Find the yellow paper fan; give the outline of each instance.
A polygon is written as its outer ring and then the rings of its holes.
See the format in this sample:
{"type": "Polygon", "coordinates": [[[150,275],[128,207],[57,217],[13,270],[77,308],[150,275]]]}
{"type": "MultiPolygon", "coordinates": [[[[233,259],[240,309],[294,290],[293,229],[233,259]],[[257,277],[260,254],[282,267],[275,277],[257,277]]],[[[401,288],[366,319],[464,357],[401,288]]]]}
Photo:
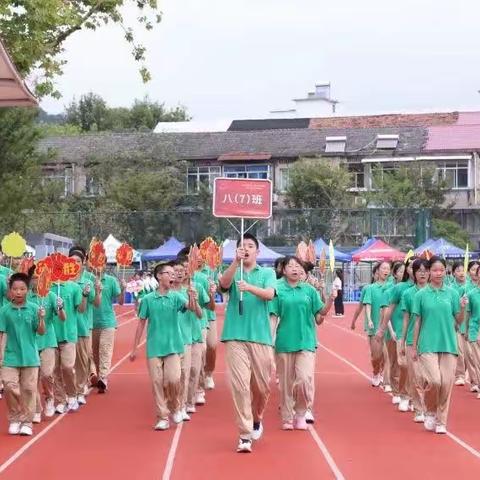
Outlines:
{"type": "Polygon", "coordinates": [[[17,258],[22,257],[26,250],[26,241],[21,235],[16,232],[13,232],[3,237],[1,243],[3,254],[9,257],[17,258]]]}

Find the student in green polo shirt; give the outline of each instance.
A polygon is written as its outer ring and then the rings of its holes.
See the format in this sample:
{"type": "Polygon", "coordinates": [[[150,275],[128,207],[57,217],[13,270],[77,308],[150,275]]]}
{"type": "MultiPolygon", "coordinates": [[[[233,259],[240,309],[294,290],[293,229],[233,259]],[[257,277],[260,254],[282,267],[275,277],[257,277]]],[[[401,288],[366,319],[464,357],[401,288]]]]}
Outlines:
{"type": "Polygon", "coordinates": [[[80,269],[77,277],[74,281],[79,285],[86,297],[86,309],[83,313],[77,312],[77,318],[78,340],[76,346],[76,355],[75,366],[76,380],[77,402],[81,405],[86,405],[86,396],[88,392],[88,382],[91,370],[90,360],[93,356],[92,347],[93,309],[101,304],[101,284],[95,277],[92,282],[92,277],[85,267],[86,258],[82,250],[77,247],[73,247],[69,252],[70,256],[76,263],[80,269]]]}
{"type": "MultiPolygon", "coordinates": [[[[455,375],[455,386],[465,386],[465,374],[466,370],[465,359],[465,346],[466,322],[462,322],[457,329],[457,340],[458,350],[457,365],[455,375]]],[[[450,285],[450,287],[455,289],[459,295],[461,297],[466,294],[471,285],[471,281],[464,269],[464,261],[458,261],[453,263],[452,270],[453,279],[450,285]]]]}
{"type": "Polygon", "coordinates": [[[480,398],[480,338],[479,334],[480,326],[480,267],[477,263],[472,269],[469,269],[472,281],[472,286],[467,290],[468,306],[465,352],[466,361],[470,378],[470,391],[477,394],[477,398],[480,398]]]}
{"type": "Polygon", "coordinates": [[[413,299],[416,293],[421,289],[427,286],[429,278],[430,262],[425,259],[415,259],[412,264],[412,270],[414,281],[414,285],[406,290],[402,295],[400,307],[403,313],[403,323],[399,351],[400,349],[400,356],[406,359],[408,375],[407,387],[410,399],[414,409],[414,422],[419,423],[423,423],[425,419],[425,409],[421,375],[419,368],[418,363],[413,360],[414,356],[413,343],[413,334],[415,322],[412,312],[413,299]]]}
{"type": "Polygon", "coordinates": [[[313,404],[313,398],[309,398],[314,389],[310,388],[314,380],[315,351],[317,347],[316,324],[321,324],[324,316],[328,313],[336,294],[336,290],[332,290],[332,295],[325,306],[317,290],[309,284],[300,280],[304,267],[298,257],[286,257],[283,269],[284,276],[276,282],[276,296],[270,304],[270,314],[279,321],[276,329],[275,346],[277,372],[279,380],[281,403],[282,429],[287,430],[307,430],[307,424],[305,416],[309,405],[313,404]]]}
{"type": "Polygon", "coordinates": [[[11,276],[9,280],[9,288],[12,301],[0,309],[0,336],[2,337],[6,334],[7,338],[4,362],[2,368],[2,375],[5,387],[5,397],[7,405],[9,425],[8,433],[13,435],[17,434],[31,436],[33,432],[32,423],[35,412],[38,375],[40,363],[36,340],[36,334],[45,334],[45,310],[27,301],[29,279],[28,275],[17,273],[11,276]]]}
{"type": "Polygon", "coordinates": [[[420,362],[425,389],[425,399],[426,413],[424,425],[427,430],[442,434],[447,432],[446,428],[451,395],[455,377],[458,350],[457,345],[456,328],[464,319],[464,310],[468,300],[464,295],[460,300],[458,293],[453,289],[443,285],[446,269],[445,260],[439,257],[431,257],[430,262],[430,284],[415,294],[413,301],[412,314],[416,317],[413,337],[414,361],[420,362]]]}
{"type": "MultiPolygon", "coordinates": [[[[365,305],[364,305],[363,301],[367,289],[370,284],[368,284],[363,286],[360,293],[360,297],[358,305],[354,313],[351,324],[351,330],[355,330],[357,321],[363,310],[365,305]]],[[[371,283],[374,283],[378,281],[378,269],[380,265],[378,263],[373,266],[372,271],[372,276],[371,283]]]]}
{"type": "Polygon", "coordinates": [[[136,357],[136,351],[148,320],[146,348],[148,367],[153,386],[154,397],[156,408],[156,419],[155,430],[166,430],[170,427],[169,418],[170,413],[175,424],[183,421],[183,413],[181,409],[181,357],[185,350],[179,313],[188,309],[194,311],[199,318],[203,315],[197,300],[197,292],[192,288],[188,288],[187,297],[182,293],[173,289],[176,274],[170,263],[161,263],[155,267],[154,276],[158,282],[158,287],[156,291],[146,296],[140,306],[139,319],[130,360],[134,361],[136,357]]]}
{"type": "Polygon", "coordinates": [[[54,327],[54,316],[56,313],[61,321],[65,321],[66,317],[63,305],[63,301],[51,290],[45,298],[37,296],[37,283],[38,279],[35,275],[35,265],[29,270],[30,286],[27,297],[27,301],[45,309],[45,333],[36,337],[37,346],[40,358],[40,365],[38,381],[36,412],[32,423],[41,423],[42,406],[41,395],[42,389],[45,403],[44,416],[49,418],[55,415],[54,395],[54,380],[55,360],[56,350],[58,345],[54,327]]]}
{"type": "Polygon", "coordinates": [[[235,410],[240,439],[237,448],[237,452],[252,452],[252,440],[259,440],[263,432],[262,419],[270,392],[270,379],[272,367],[272,339],[268,303],[275,297],[276,277],[274,269],[261,267],[256,262],[259,251],[259,242],[252,234],[245,234],[243,241],[238,240],[236,254],[232,263],[224,272],[219,282],[221,288],[229,293],[229,297],[221,341],[226,343],[226,361],[235,410]],[[241,295],[243,295],[243,311],[239,311],[241,295]],[[244,273],[241,281],[240,266],[243,261],[244,273]],[[256,385],[252,390],[251,385],[256,385]]]}
{"type": "Polygon", "coordinates": [[[106,393],[108,386],[108,375],[110,371],[114,345],[115,333],[117,326],[117,322],[113,304],[116,300],[120,306],[124,304],[126,284],[125,280],[119,281],[114,276],[103,273],[100,281],[101,295],[101,301],[99,306],[94,306],[93,311],[93,319],[92,342],[93,355],[96,367],[98,380],[94,384],[98,389],[98,393],[106,393]]]}
{"type": "Polygon", "coordinates": [[[402,262],[397,262],[392,269],[395,280],[395,284],[388,289],[387,294],[389,305],[385,313],[379,332],[380,336],[385,333],[384,337],[386,345],[389,362],[390,372],[390,385],[393,393],[392,402],[394,405],[398,405],[398,410],[402,412],[409,412],[409,397],[407,389],[407,384],[408,372],[405,357],[399,355],[400,346],[403,324],[403,313],[400,306],[402,294],[413,285],[412,276],[412,269],[411,262],[406,265],[402,262]]]}
{"type": "Polygon", "coordinates": [[[383,335],[377,335],[378,331],[385,308],[388,306],[388,299],[386,293],[386,282],[391,270],[389,262],[384,261],[379,264],[378,273],[378,281],[372,284],[367,287],[363,301],[365,308],[365,325],[364,327],[368,337],[371,355],[371,362],[373,371],[372,382],[372,386],[377,387],[381,384],[384,379],[382,372],[384,373],[385,362],[387,357],[385,344],[383,340],[383,335]]]}

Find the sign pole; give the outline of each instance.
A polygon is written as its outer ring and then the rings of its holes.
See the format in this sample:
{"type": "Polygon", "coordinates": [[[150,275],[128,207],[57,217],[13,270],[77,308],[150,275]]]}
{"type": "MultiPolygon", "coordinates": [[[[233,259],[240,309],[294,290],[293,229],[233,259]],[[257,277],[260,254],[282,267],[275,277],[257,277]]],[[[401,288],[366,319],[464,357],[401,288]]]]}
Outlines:
{"type": "MultiPolygon", "coordinates": [[[[240,244],[243,249],[244,233],[244,219],[242,216],[241,221],[240,236],[241,242],[240,244]]],[[[239,309],[239,314],[243,316],[243,291],[240,292],[239,309]]],[[[240,266],[240,280],[243,281],[244,275],[244,261],[245,260],[241,259],[240,266]]]]}

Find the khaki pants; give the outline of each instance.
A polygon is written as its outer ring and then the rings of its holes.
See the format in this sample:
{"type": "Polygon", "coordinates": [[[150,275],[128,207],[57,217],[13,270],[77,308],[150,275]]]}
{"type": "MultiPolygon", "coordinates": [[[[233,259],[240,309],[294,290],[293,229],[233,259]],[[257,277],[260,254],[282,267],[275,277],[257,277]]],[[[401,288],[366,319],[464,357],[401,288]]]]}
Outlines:
{"type": "Polygon", "coordinates": [[[176,354],[167,356],[150,358],[147,360],[149,372],[152,382],[156,416],[157,420],[168,419],[169,412],[174,413],[180,409],[180,394],[181,388],[180,384],[181,376],[181,364],[180,355],[176,354]]]}
{"type": "Polygon", "coordinates": [[[229,341],[225,342],[226,350],[226,362],[232,394],[237,424],[241,438],[250,439],[253,428],[253,423],[261,421],[270,393],[270,379],[272,363],[272,346],[250,342],[229,341]]]}
{"type": "Polygon", "coordinates": [[[412,402],[414,408],[415,414],[425,414],[424,394],[422,386],[423,379],[419,361],[414,361],[415,350],[413,346],[406,346],[406,356],[408,376],[408,384],[407,382],[409,396],[412,402]]]}
{"type": "Polygon", "coordinates": [[[465,341],[465,359],[470,379],[471,385],[474,386],[480,386],[480,344],[478,341],[472,342],[465,341]]]}
{"type": "Polygon", "coordinates": [[[4,366],[2,369],[2,376],[4,383],[6,404],[7,404],[9,423],[18,422],[32,426],[33,417],[35,413],[38,376],[38,367],[25,367],[17,368],[4,366]]]}
{"type": "Polygon", "coordinates": [[[75,370],[74,370],[76,354],[76,344],[68,342],[60,342],[56,350],[56,354],[54,378],[54,397],[56,405],[65,404],[67,399],[66,397],[76,397],[76,391],[75,370]]]}
{"type": "Polygon", "coordinates": [[[201,366],[199,375],[199,379],[197,391],[199,393],[203,393],[205,390],[205,368],[206,362],[207,340],[207,334],[208,330],[203,328],[202,333],[202,343],[201,366]]]}
{"type": "Polygon", "coordinates": [[[40,352],[40,361],[41,363],[39,371],[36,404],[36,413],[42,413],[41,391],[43,390],[43,393],[45,400],[49,399],[53,400],[54,394],[54,378],[55,364],[56,348],[46,348],[40,352]]]}
{"type": "Polygon", "coordinates": [[[180,399],[181,403],[180,408],[182,409],[186,408],[187,403],[188,391],[190,376],[191,367],[192,361],[192,345],[184,345],[185,350],[184,353],[181,357],[181,384],[180,399]]]}
{"type": "Polygon", "coordinates": [[[457,332],[458,355],[457,360],[455,375],[455,380],[465,380],[465,336],[457,332]]]}
{"type": "Polygon", "coordinates": [[[202,361],[203,343],[194,343],[191,347],[191,365],[189,377],[188,381],[187,404],[189,406],[195,406],[195,399],[199,386],[199,382],[202,365],[202,361]]]}
{"type": "MultiPolygon", "coordinates": [[[[389,368],[389,384],[392,388],[392,392],[394,396],[400,395],[400,369],[398,364],[397,345],[396,341],[392,340],[385,341],[385,346],[387,353],[388,362],[389,368]]],[[[384,378],[385,384],[387,383],[384,378]]]]}
{"type": "MultiPolygon", "coordinates": [[[[371,356],[371,362],[373,371],[373,375],[381,374],[384,368],[385,364],[385,357],[386,349],[385,344],[382,340],[378,340],[375,336],[368,336],[371,356]]],[[[384,383],[389,385],[389,379],[384,377],[384,383]]]]}
{"type": "Polygon", "coordinates": [[[446,426],[447,424],[448,413],[453,386],[455,379],[455,370],[457,363],[457,359],[456,355],[445,353],[425,353],[420,355],[419,359],[421,367],[424,385],[424,395],[426,410],[427,414],[436,415],[437,423],[446,426]]]}
{"type": "Polygon", "coordinates": [[[399,375],[399,380],[398,389],[400,397],[405,400],[410,398],[408,381],[409,382],[408,372],[408,368],[406,356],[400,355],[401,347],[401,341],[397,340],[396,344],[397,360],[399,375]]]}
{"type": "Polygon", "coordinates": [[[217,320],[209,321],[209,328],[207,332],[206,343],[206,351],[205,374],[207,376],[211,376],[215,368],[216,360],[217,338],[217,320]]]}
{"type": "Polygon", "coordinates": [[[75,362],[76,384],[77,395],[84,395],[86,385],[87,385],[90,373],[90,359],[92,348],[92,340],[90,336],[88,337],[79,337],[76,346],[76,358],[75,362]]]}
{"type": "Polygon", "coordinates": [[[115,328],[100,328],[92,330],[92,342],[93,356],[98,377],[100,379],[105,383],[107,382],[107,378],[110,371],[114,345],[115,332],[115,328]]]}
{"type": "Polygon", "coordinates": [[[6,347],[7,335],[6,333],[2,333],[4,334],[0,334],[0,389],[4,388],[3,387],[1,369],[3,362],[5,347],[6,347]]]}
{"type": "Polygon", "coordinates": [[[280,353],[276,355],[276,361],[279,384],[281,404],[281,415],[284,422],[291,423],[295,413],[300,416],[304,416],[309,406],[313,405],[312,390],[311,386],[314,382],[313,376],[315,360],[315,353],[308,351],[301,351],[293,353],[280,353]]]}

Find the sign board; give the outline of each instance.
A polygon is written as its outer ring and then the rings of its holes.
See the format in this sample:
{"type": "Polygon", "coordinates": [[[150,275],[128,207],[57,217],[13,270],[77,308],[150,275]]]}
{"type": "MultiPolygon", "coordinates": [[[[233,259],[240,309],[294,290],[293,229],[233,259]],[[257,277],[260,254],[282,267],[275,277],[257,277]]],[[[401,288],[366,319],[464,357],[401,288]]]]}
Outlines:
{"type": "Polygon", "coordinates": [[[266,219],[270,218],[272,214],[272,183],[270,180],[250,179],[236,179],[219,177],[214,179],[213,206],[213,216],[218,217],[239,218],[266,219]]]}

